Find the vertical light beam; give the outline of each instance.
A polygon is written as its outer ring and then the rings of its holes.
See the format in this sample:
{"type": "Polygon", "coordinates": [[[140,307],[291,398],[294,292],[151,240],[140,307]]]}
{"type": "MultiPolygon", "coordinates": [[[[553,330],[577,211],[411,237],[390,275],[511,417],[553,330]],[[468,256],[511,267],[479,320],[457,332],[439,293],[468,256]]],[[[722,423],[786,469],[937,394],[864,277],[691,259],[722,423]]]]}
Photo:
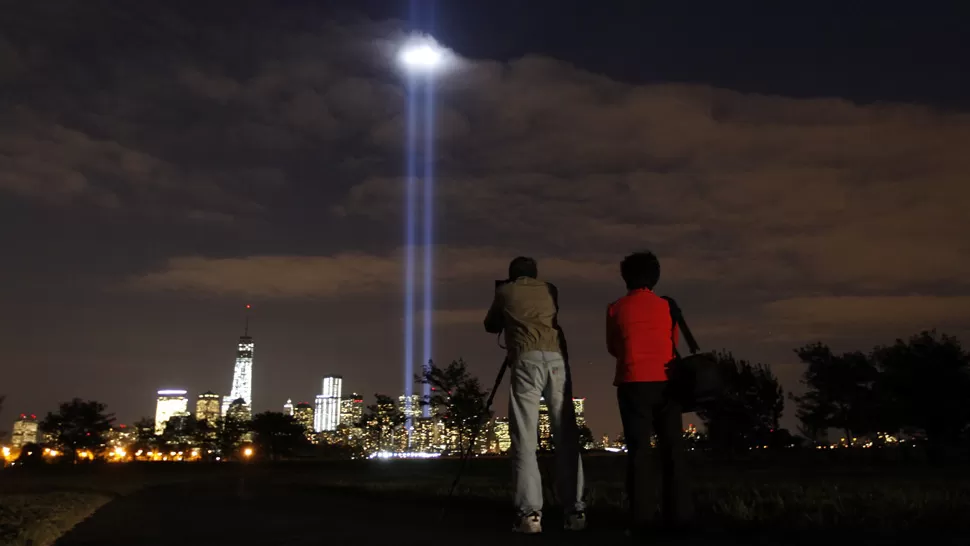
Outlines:
{"type": "Polygon", "coordinates": [[[407,93],[407,128],[406,161],[407,168],[405,230],[406,235],[405,248],[406,255],[405,276],[405,323],[404,372],[405,410],[408,416],[406,425],[409,430],[411,426],[411,396],[413,392],[414,374],[414,326],[415,312],[414,289],[415,280],[416,206],[416,166],[414,145],[416,137],[416,127],[415,112],[417,105],[417,97],[415,91],[415,76],[409,74],[407,93]]]}
{"type": "MultiPolygon", "coordinates": [[[[427,366],[432,359],[433,303],[433,272],[434,180],[434,87],[432,79],[433,75],[428,75],[425,82],[424,161],[423,205],[424,237],[424,268],[423,303],[424,307],[423,324],[423,361],[422,366],[427,366]]],[[[422,393],[425,398],[430,395],[430,385],[424,383],[422,393]]],[[[422,407],[422,415],[427,418],[430,414],[430,407],[426,405],[422,407]]]]}

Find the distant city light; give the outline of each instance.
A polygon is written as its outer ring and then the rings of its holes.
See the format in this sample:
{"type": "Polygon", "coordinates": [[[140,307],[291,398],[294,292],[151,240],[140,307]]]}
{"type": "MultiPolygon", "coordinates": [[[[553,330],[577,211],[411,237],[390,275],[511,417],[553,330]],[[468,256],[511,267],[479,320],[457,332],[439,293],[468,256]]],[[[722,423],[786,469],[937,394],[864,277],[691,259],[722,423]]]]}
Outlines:
{"type": "Polygon", "coordinates": [[[437,458],[441,456],[441,453],[416,452],[396,452],[380,451],[371,454],[368,458],[371,459],[393,459],[397,458],[408,459],[426,459],[437,458]]]}
{"type": "Polygon", "coordinates": [[[253,454],[253,449],[250,447],[244,448],[243,455],[248,458],[252,456],[253,454]]]}

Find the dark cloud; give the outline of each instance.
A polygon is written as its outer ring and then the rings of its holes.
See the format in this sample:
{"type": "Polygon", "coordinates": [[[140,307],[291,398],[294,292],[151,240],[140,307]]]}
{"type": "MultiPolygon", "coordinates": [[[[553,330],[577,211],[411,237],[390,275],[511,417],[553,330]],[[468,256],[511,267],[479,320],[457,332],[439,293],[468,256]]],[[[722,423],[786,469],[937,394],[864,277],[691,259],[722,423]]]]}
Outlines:
{"type": "MultiPolygon", "coordinates": [[[[437,266],[437,325],[450,333],[438,345],[444,359],[485,349],[478,328],[492,284],[515,254],[537,255],[543,275],[563,285],[564,313],[579,361],[577,372],[591,391],[608,401],[609,372],[601,341],[603,307],[622,292],[615,264],[630,250],[653,248],[663,259],[662,291],[679,295],[705,345],[733,347],[781,364],[791,361],[789,348],[818,337],[859,344],[938,325],[970,332],[968,307],[970,187],[962,180],[969,169],[970,115],[911,104],[858,104],[839,97],[797,98],[740,92],[706,85],[624,83],[540,54],[504,62],[456,58],[435,84],[437,266]]],[[[0,108],[0,191],[37,210],[82,211],[125,218],[117,248],[138,247],[140,258],[122,273],[99,277],[86,289],[138,305],[159,293],[200,307],[247,296],[288,306],[326,301],[342,343],[359,342],[340,355],[377,374],[399,355],[389,349],[381,353],[352,329],[359,323],[399,338],[407,80],[393,61],[397,46],[409,35],[400,21],[299,24],[299,12],[211,26],[162,9],[149,18],[122,10],[91,27],[63,25],[70,17],[92,18],[81,2],[33,21],[51,23],[41,35],[13,31],[0,42],[0,82],[8,82],[0,108]],[[178,236],[165,233],[169,223],[183,226],[178,236]]],[[[795,368],[783,368],[784,381],[795,388],[795,368]]],[[[608,410],[595,425],[614,431],[608,410]]],[[[277,385],[263,402],[289,396],[277,385]]],[[[314,377],[328,371],[309,366],[298,373],[314,377]]],[[[100,249],[92,261],[121,253],[100,249]]],[[[362,371],[358,391],[371,389],[362,371]]],[[[161,378],[147,374],[143,390],[161,378]]]]}
{"type": "MultiPolygon", "coordinates": [[[[171,259],[164,269],[139,275],[128,280],[127,288],[134,290],[163,290],[267,298],[307,298],[338,299],[376,293],[391,298],[402,291],[400,275],[405,249],[382,255],[343,253],[332,256],[252,256],[241,258],[182,257],[171,259]]],[[[439,264],[432,273],[436,285],[455,284],[464,287],[481,281],[483,273],[491,271],[499,277],[509,261],[508,252],[493,248],[436,246],[434,254],[439,264]]],[[[557,278],[596,283],[613,280],[616,268],[612,263],[572,260],[553,257],[540,257],[544,274],[557,278]]],[[[415,247],[415,254],[421,261],[423,247],[415,247]]]]}

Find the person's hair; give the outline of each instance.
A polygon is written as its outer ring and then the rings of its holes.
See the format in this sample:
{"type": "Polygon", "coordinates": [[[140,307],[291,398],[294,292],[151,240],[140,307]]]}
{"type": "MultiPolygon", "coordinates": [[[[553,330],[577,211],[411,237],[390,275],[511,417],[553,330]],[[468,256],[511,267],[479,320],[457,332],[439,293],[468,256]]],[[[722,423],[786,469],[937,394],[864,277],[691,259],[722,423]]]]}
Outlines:
{"type": "Polygon", "coordinates": [[[646,251],[644,252],[636,252],[625,257],[620,266],[621,271],[621,275],[626,284],[628,290],[640,289],[642,288],[653,289],[659,280],[660,274],[660,267],[659,260],[652,252],[646,251]]]}
{"type": "Polygon", "coordinates": [[[509,280],[514,280],[520,277],[524,277],[537,278],[538,273],[536,261],[532,258],[528,257],[520,256],[512,260],[508,269],[509,280]]]}

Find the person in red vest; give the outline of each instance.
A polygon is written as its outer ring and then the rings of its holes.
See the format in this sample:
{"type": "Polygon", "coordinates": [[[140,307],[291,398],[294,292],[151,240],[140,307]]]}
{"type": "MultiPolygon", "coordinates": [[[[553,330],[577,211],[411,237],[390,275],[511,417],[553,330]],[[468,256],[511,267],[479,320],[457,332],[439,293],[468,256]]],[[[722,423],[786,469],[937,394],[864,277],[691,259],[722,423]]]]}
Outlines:
{"type": "Polygon", "coordinates": [[[617,388],[617,396],[627,450],[626,492],[628,497],[631,533],[640,534],[656,521],[658,506],[664,526],[679,528],[692,516],[692,508],[686,478],[681,406],[669,395],[666,366],[673,359],[678,332],[672,321],[669,302],[652,292],[660,277],[660,263],[652,252],[639,252],[627,256],[621,263],[621,275],[629,292],[608,306],[606,330],[608,351],[616,360],[614,384],[617,388]],[[659,466],[652,461],[651,438],[656,433],[659,466]]]}

